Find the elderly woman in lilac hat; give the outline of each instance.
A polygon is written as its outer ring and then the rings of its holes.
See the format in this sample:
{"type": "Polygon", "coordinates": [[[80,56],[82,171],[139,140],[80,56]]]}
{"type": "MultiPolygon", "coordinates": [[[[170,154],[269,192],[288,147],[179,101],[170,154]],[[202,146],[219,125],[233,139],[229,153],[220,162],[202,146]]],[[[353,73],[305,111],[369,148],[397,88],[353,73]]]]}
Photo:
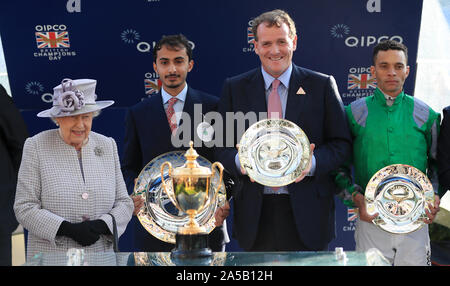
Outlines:
{"type": "Polygon", "coordinates": [[[121,171],[115,139],[91,131],[93,118],[102,109],[112,105],[114,101],[97,101],[95,92],[96,80],[82,79],[75,80],[65,79],[62,83],[54,88],[53,107],[39,113],[37,117],[50,117],[59,128],[42,132],[26,140],[18,177],[17,190],[14,208],[17,219],[28,231],[27,260],[40,252],[64,252],[71,248],[83,248],[87,251],[98,252],[113,252],[113,244],[124,231],[131,218],[133,210],[133,203],[127,192],[121,171]]]}

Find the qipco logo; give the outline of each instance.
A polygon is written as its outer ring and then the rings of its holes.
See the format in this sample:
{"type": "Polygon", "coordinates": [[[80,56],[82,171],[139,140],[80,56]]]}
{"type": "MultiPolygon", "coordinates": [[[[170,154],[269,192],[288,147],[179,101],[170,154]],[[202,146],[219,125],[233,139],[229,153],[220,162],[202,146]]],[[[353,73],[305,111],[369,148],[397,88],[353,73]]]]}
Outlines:
{"type": "Polygon", "coordinates": [[[154,40],[152,43],[144,42],[139,42],[136,47],[139,52],[143,52],[143,53],[147,52],[151,52],[152,48],[153,50],[156,45],[156,43],[154,40]]]}
{"type": "Polygon", "coordinates": [[[42,101],[43,101],[47,103],[52,103],[53,101],[53,94],[49,93],[44,93],[44,95],[43,93],[41,97],[42,101]]]}
{"type": "Polygon", "coordinates": [[[359,37],[353,36],[347,37],[345,40],[345,45],[349,47],[369,47],[373,45],[375,45],[385,40],[393,40],[401,43],[403,42],[403,38],[402,37],[398,35],[393,35],[395,36],[382,36],[378,37],[372,36],[363,36],[359,37]]]}
{"type": "Polygon", "coordinates": [[[62,24],[58,24],[54,25],[39,25],[35,26],[35,30],[38,32],[58,31],[66,31],[67,29],[66,25],[62,24]]]}
{"type": "MultiPolygon", "coordinates": [[[[156,44],[156,42],[155,41],[151,42],[152,43],[141,41],[143,42],[139,42],[136,46],[138,51],[144,53],[150,52],[155,48],[156,44]]],[[[195,46],[194,42],[190,41],[188,41],[189,45],[190,45],[192,50],[196,49],[195,48],[195,46]]]]}

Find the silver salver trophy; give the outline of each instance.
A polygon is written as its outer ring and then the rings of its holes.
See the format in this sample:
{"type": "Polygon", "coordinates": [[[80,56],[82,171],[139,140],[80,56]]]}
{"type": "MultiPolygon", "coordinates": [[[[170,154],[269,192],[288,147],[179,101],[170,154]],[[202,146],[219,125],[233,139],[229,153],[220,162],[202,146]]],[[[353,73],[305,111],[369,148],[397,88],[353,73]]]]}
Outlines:
{"type": "Polygon", "coordinates": [[[241,139],[239,145],[239,158],[241,166],[244,168],[250,178],[263,185],[271,187],[278,187],[287,185],[295,181],[308,166],[311,160],[310,145],[308,138],[301,128],[292,122],[284,119],[264,119],[253,124],[246,130],[241,139]]]}
{"type": "Polygon", "coordinates": [[[424,226],[424,221],[427,217],[425,210],[429,210],[428,204],[434,205],[434,191],[431,183],[425,174],[416,168],[408,165],[400,164],[394,164],[385,167],[374,174],[367,185],[365,192],[365,201],[368,214],[372,215],[378,212],[379,216],[373,220],[373,223],[382,229],[390,233],[399,234],[406,234],[417,230],[424,226]]]}

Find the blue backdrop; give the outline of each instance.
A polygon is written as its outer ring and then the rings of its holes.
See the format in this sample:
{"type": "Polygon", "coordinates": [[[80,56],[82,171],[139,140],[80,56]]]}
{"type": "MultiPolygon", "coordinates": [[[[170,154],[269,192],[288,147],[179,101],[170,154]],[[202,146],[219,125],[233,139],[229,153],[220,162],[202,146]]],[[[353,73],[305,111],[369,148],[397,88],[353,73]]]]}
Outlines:
{"type": "MultiPolygon", "coordinates": [[[[1,1],[0,6],[0,30],[12,95],[24,117],[31,135],[56,126],[48,120],[36,118],[36,113],[50,107],[52,89],[64,78],[92,78],[98,80],[97,89],[99,100],[113,99],[116,103],[93,122],[93,130],[116,139],[121,156],[124,136],[124,119],[126,108],[153,94],[161,86],[152,67],[152,54],[154,45],[163,35],[181,33],[187,36],[194,46],[194,68],[188,77],[188,83],[193,87],[219,96],[223,81],[227,77],[244,72],[260,64],[253,48],[253,36],[249,29],[252,19],[263,12],[277,8],[286,10],[296,22],[298,33],[298,47],[293,59],[297,65],[335,76],[344,104],[361,97],[371,95],[376,85],[369,72],[372,49],[377,42],[386,39],[394,39],[408,45],[411,72],[404,89],[409,94],[413,93],[415,81],[416,62],[422,5],[422,0],[295,0],[278,0],[275,6],[272,1],[258,0],[231,0],[223,1],[189,0],[137,0],[133,1],[41,0],[37,1],[1,1]]],[[[330,245],[330,250],[339,245],[347,250],[354,250],[354,212],[336,199],[336,238],[330,245]]],[[[131,239],[133,235],[130,226],[120,241],[121,250],[132,250],[131,239]]],[[[235,251],[239,248],[234,239],[227,247],[227,251],[235,251]]],[[[232,220],[230,215],[228,225],[231,234],[232,220]]]]}

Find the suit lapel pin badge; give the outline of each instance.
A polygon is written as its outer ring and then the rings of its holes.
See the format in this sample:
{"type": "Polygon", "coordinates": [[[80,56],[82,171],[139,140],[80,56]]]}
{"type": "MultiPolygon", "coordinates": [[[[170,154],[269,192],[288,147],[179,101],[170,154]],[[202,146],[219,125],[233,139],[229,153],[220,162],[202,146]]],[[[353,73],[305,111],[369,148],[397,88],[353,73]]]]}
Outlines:
{"type": "Polygon", "coordinates": [[[200,139],[204,142],[209,142],[212,140],[214,132],[214,128],[207,122],[204,121],[204,115],[203,117],[203,122],[200,123],[197,127],[197,134],[200,139]]]}
{"type": "Polygon", "coordinates": [[[303,88],[300,86],[300,87],[296,93],[296,94],[301,95],[302,95],[306,94],[303,88]]]}

